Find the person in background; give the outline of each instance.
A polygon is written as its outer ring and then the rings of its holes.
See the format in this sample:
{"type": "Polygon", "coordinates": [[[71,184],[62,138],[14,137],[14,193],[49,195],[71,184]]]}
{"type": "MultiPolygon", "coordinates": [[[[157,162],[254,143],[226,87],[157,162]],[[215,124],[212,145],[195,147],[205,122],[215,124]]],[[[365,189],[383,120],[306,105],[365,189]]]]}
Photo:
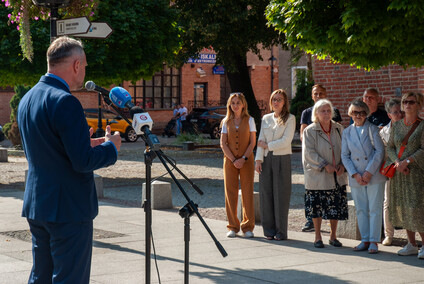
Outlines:
{"type": "Polygon", "coordinates": [[[241,230],[246,238],[251,238],[254,236],[253,231],[255,224],[255,217],[253,197],[254,167],[254,161],[253,150],[256,144],[256,128],[254,120],[249,114],[246,99],[242,93],[231,93],[227,103],[227,113],[221,124],[221,133],[220,144],[224,154],[224,166],[225,202],[225,206],[228,222],[227,226],[228,230],[227,237],[232,238],[241,230]],[[241,223],[237,217],[237,209],[239,186],[239,182],[241,187],[243,215],[243,219],[241,223]]]}
{"type": "Polygon", "coordinates": [[[183,103],[180,103],[180,107],[178,111],[179,115],[179,116],[177,119],[177,135],[179,135],[184,131],[184,127],[186,122],[187,111],[188,112],[186,107],[185,107],[183,103]]]}
{"type": "Polygon", "coordinates": [[[369,108],[370,114],[368,117],[368,121],[377,126],[381,129],[381,128],[385,126],[390,122],[390,118],[388,116],[386,111],[378,107],[379,95],[379,93],[377,89],[373,88],[367,88],[364,92],[363,94],[362,101],[367,104],[368,108],[369,108]]]}
{"type": "Polygon", "coordinates": [[[32,236],[33,265],[28,283],[89,283],[93,240],[93,219],[98,215],[98,203],[93,173],[94,170],[111,165],[116,162],[122,139],[117,131],[113,136],[108,125],[105,137],[90,141],[90,133],[80,101],[70,93],[83,87],[87,63],[82,43],[74,39],[64,36],[58,38],[51,43],[47,51],[47,59],[48,71],[30,91],[20,100],[17,119],[23,147],[28,163],[28,174],[24,195],[22,216],[27,218],[32,236]]]}
{"type": "MultiPolygon", "coordinates": [[[[389,140],[390,135],[391,127],[393,123],[402,119],[403,117],[403,113],[401,110],[401,99],[393,98],[385,103],[385,109],[388,115],[392,122],[389,123],[380,130],[380,135],[382,139],[386,147],[389,140]]],[[[389,211],[390,189],[390,179],[386,181],[385,188],[384,197],[383,212],[384,230],[385,238],[381,244],[385,246],[390,246],[392,243],[394,235],[394,228],[391,223],[389,217],[389,211]]]]}
{"type": "Polygon", "coordinates": [[[173,119],[177,119],[179,116],[179,111],[180,105],[178,104],[174,104],[173,107],[174,108],[173,111],[173,119]]]}
{"type": "MultiPolygon", "coordinates": [[[[312,114],[313,106],[304,110],[301,115],[300,128],[300,136],[301,142],[303,139],[303,132],[306,127],[312,123],[312,114]]],[[[311,97],[315,104],[318,100],[327,98],[327,94],[326,89],[323,85],[319,84],[317,84],[312,87],[312,92],[311,97]]],[[[307,221],[303,227],[302,230],[304,232],[314,231],[314,226],[312,220],[313,219],[307,219],[307,221]]],[[[334,108],[334,114],[333,121],[341,123],[342,119],[338,110],[338,109],[334,108]]]]}
{"type": "Polygon", "coordinates": [[[261,220],[265,237],[269,240],[283,240],[287,239],[288,219],[291,191],[291,159],[292,149],[291,144],[295,130],[295,116],[289,113],[289,104],[287,96],[284,90],[279,89],[272,92],[269,102],[272,113],[265,115],[262,119],[261,129],[258,141],[258,145],[255,159],[256,163],[255,169],[259,174],[259,181],[261,220]]]}
{"type": "Polygon", "coordinates": [[[367,120],[369,112],[369,108],[363,101],[355,100],[349,105],[348,114],[355,122],[343,131],[342,148],[342,161],[349,175],[349,184],[352,196],[355,204],[359,230],[361,235],[361,243],[353,249],[356,251],[368,250],[369,254],[374,254],[378,252],[378,244],[381,240],[382,212],[384,193],[384,186],[387,179],[379,171],[383,161],[385,152],[384,145],[379,134],[379,128],[367,120]]]}
{"type": "Polygon", "coordinates": [[[402,120],[393,123],[387,148],[388,159],[385,164],[395,163],[396,168],[396,172],[390,183],[390,192],[389,213],[390,219],[394,227],[401,227],[407,230],[408,244],[398,251],[399,255],[418,255],[418,258],[424,259],[424,250],[423,246],[419,251],[415,237],[417,231],[424,242],[424,178],[424,122],[420,119],[418,115],[422,108],[424,99],[422,93],[410,92],[402,96],[401,107],[405,114],[402,120]],[[404,151],[399,159],[398,156],[402,142],[413,127],[416,127],[410,136],[404,151]]]}
{"type": "Polygon", "coordinates": [[[330,220],[330,235],[329,244],[336,247],[341,247],[342,243],[336,238],[338,220],[345,220],[348,218],[347,195],[346,191],[347,177],[344,167],[341,160],[342,135],[343,127],[332,120],[334,110],[330,101],[323,99],[315,103],[312,113],[312,124],[305,128],[302,143],[302,159],[305,181],[305,204],[307,217],[311,217],[314,223],[315,231],[315,236],[314,247],[319,248],[324,248],[321,233],[321,227],[322,219],[330,220]]]}

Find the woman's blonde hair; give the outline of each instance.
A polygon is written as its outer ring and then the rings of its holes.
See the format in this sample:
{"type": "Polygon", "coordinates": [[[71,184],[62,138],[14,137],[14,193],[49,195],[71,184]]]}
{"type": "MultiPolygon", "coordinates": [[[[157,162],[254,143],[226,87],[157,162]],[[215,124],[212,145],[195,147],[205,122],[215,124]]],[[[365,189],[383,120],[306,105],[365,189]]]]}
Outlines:
{"type": "Polygon", "coordinates": [[[284,103],[283,108],[278,118],[278,124],[285,124],[288,119],[290,114],[289,109],[289,105],[288,98],[286,92],[282,89],[278,89],[273,92],[272,93],[269,100],[270,109],[273,111],[276,111],[273,109],[272,102],[273,98],[278,94],[282,95],[284,99],[284,103]]]}
{"type": "Polygon", "coordinates": [[[241,115],[242,118],[250,116],[248,112],[248,107],[247,102],[243,93],[237,92],[233,93],[231,93],[230,96],[227,101],[227,112],[226,117],[222,120],[221,125],[229,120],[234,118],[234,113],[231,108],[231,102],[233,98],[237,97],[242,103],[243,107],[241,115]]]}
{"type": "Polygon", "coordinates": [[[334,111],[332,103],[328,100],[326,99],[322,99],[318,101],[317,101],[314,106],[312,111],[312,115],[311,120],[314,122],[318,122],[318,119],[316,114],[320,108],[324,106],[329,105],[331,110],[331,117],[334,117],[334,111]]]}
{"type": "Polygon", "coordinates": [[[412,96],[415,97],[416,101],[417,101],[418,105],[419,106],[417,111],[418,113],[420,112],[423,105],[424,98],[422,94],[417,92],[408,92],[402,96],[401,103],[401,108],[402,112],[404,110],[403,105],[404,107],[403,101],[407,99],[407,98],[412,96]]]}

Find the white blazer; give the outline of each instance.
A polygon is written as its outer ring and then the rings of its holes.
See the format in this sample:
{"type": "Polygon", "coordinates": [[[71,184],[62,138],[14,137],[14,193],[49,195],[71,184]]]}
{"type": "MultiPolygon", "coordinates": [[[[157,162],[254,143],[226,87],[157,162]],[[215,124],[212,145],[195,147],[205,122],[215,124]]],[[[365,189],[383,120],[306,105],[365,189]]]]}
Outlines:
{"type": "Polygon", "coordinates": [[[261,128],[258,140],[264,140],[268,145],[268,150],[261,147],[257,146],[256,156],[255,160],[263,161],[270,151],[272,151],[274,155],[281,155],[292,154],[292,150],[291,145],[293,138],[295,130],[295,116],[289,113],[289,117],[286,123],[280,125],[276,124],[273,117],[275,113],[271,113],[263,116],[261,126],[261,128]]]}
{"type": "Polygon", "coordinates": [[[341,155],[343,164],[349,174],[349,185],[352,187],[361,187],[352,176],[356,173],[363,174],[366,170],[373,175],[373,176],[369,184],[375,184],[387,181],[386,177],[379,173],[379,170],[383,161],[385,153],[385,148],[382,140],[379,134],[379,128],[366,120],[364,124],[363,135],[359,137],[354,125],[351,125],[342,132],[342,151],[341,155]]]}

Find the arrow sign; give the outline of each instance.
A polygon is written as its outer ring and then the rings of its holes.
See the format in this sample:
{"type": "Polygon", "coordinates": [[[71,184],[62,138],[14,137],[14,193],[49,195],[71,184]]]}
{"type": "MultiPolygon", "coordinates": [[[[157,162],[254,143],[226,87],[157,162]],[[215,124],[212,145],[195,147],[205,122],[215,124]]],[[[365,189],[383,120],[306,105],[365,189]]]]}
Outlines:
{"type": "Polygon", "coordinates": [[[75,37],[94,38],[102,38],[104,39],[110,36],[110,35],[113,31],[111,27],[105,22],[91,22],[91,26],[88,31],[89,32],[74,35],[75,37]]]}
{"type": "Polygon", "coordinates": [[[91,24],[87,17],[81,17],[77,18],[74,18],[62,20],[57,20],[56,22],[57,32],[57,36],[68,35],[78,34],[82,33],[86,33],[89,29],[91,24]]]}

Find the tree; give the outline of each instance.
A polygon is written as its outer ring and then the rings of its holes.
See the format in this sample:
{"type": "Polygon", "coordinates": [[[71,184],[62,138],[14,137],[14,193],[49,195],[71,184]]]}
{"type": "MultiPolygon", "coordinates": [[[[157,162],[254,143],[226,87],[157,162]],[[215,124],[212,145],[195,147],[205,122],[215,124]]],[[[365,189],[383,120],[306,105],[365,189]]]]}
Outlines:
{"type": "MultiPolygon", "coordinates": [[[[169,1],[163,0],[129,0],[125,1],[113,0],[101,0],[91,21],[100,21],[109,23],[114,31],[108,39],[83,39],[88,62],[86,78],[92,80],[101,85],[118,84],[125,80],[136,81],[143,77],[147,78],[163,68],[163,62],[171,61],[180,47],[179,36],[179,30],[175,21],[177,16],[175,8],[169,6],[169,1]]],[[[44,21],[31,21],[31,32],[33,39],[34,57],[32,63],[23,58],[22,52],[17,43],[19,39],[19,31],[11,25],[6,24],[10,10],[0,4],[0,86],[12,86],[18,84],[35,84],[46,71],[46,58],[45,54],[50,41],[50,32],[49,23],[44,21]]]]}
{"type": "Polygon", "coordinates": [[[178,58],[180,62],[185,62],[189,57],[196,56],[204,47],[213,47],[217,54],[217,63],[225,65],[232,92],[243,92],[248,102],[250,114],[255,118],[256,122],[260,123],[260,111],[255,98],[250,79],[249,71],[247,65],[246,52],[251,51],[259,55],[259,46],[266,48],[282,43],[284,39],[284,35],[277,32],[272,28],[267,27],[264,13],[269,0],[224,0],[177,0],[173,2],[179,11],[179,23],[183,31],[181,36],[182,42],[182,48],[178,58]]]}
{"type": "Polygon", "coordinates": [[[422,1],[382,0],[365,1],[343,0],[322,1],[300,0],[272,0],[266,9],[266,15],[270,25],[286,34],[286,43],[302,49],[311,54],[316,54],[319,59],[330,56],[332,61],[357,65],[368,69],[375,68],[395,63],[405,67],[410,66],[424,66],[424,40],[421,36],[424,32],[424,6],[422,1]]]}

